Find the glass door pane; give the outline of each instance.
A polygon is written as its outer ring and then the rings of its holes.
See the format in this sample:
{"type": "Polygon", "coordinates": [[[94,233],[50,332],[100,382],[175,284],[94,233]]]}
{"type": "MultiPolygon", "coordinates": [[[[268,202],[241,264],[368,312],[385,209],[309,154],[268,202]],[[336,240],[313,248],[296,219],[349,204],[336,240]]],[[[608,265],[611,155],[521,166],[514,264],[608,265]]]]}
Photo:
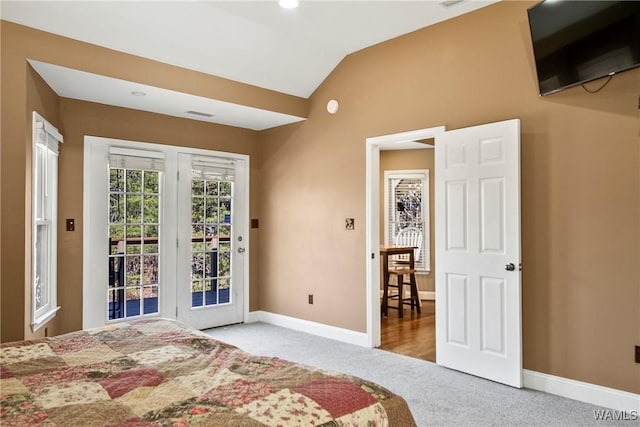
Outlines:
{"type": "Polygon", "coordinates": [[[191,182],[191,308],[218,305],[232,303],[230,291],[232,281],[231,274],[231,230],[233,182],[214,179],[206,179],[199,174],[193,176],[191,182]]]}
{"type": "Polygon", "coordinates": [[[159,279],[158,275],[159,255],[159,242],[160,171],[109,167],[109,222],[108,226],[109,240],[109,283],[107,299],[108,320],[122,319],[158,313],[158,295],[159,279]]]}

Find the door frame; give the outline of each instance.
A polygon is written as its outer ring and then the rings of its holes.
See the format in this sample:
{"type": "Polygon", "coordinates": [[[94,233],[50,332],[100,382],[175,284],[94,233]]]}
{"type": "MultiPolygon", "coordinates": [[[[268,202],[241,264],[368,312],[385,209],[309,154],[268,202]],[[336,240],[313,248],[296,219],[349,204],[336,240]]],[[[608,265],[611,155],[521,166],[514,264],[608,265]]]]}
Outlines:
{"type": "MultiPolygon", "coordinates": [[[[83,226],[82,279],[82,329],[118,322],[114,321],[109,322],[104,311],[103,322],[99,319],[100,314],[90,308],[101,303],[95,298],[91,299],[94,294],[86,291],[96,273],[95,263],[101,262],[106,265],[106,261],[94,259],[89,248],[98,244],[92,237],[92,230],[96,231],[96,221],[106,216],[107,212],[95,212],[93,201],[96,193],[89,185],[91,176],[97,172],[86,166],[91,164],[96,147],[101,147],[114,145],[136,149],[156,151],[162,150],[169,157],[173,156],[175,164],[167,161],[165,174],[177,174],[177,159],[178,153],[185,153],[198,155],[223,157],[241,160],[245,162],[244,176],[246,188],[244,199],[246,211],[242,221],[246,231],[244,235],[246,248],[250,248],[250,229],[249,225],[250,209],[250,155],[163,144],[85,135],[83,143],[83,207],[82,222],[83,226]]],[[[250,249],[244,253],[243,279],[243,322],[249,318],[250,260],[250,249]]],[[[169,284],[164,292],[173,293],[176,303],[173,309],[167,306],[167,301],[161,302],[158,313],[147,317],[159,317],[176,318],[177,294],[176,277],[166,277],[169,284]]],[[[167,244],[168,251],[164,253],[165,260],[176,259],[175,253],[176,249],[175,245],[167,244]]],[[[175,194],[171,193],[164,196],[175,199],[175,194]]],[[[178,224],[170,224],[167,226],[175,228],[178,224]]],[[[122,321],[127,319],[118,319],[122,321]]]]}
{"type": "Polygon", "coordinates": [[[445,125],[423,129],[380,136],[366,138],[366,250],[366,309],[367,327],[366,332],[368,347],[379,347],[381,340],[380,321],[380,262],[379,250],[380,242],[380,185],[379,181],[380,173],[380,154],[381,148],[399,149],[403,146],[414,144],[421,140],[433,138],[446,131],[445,125]]]}

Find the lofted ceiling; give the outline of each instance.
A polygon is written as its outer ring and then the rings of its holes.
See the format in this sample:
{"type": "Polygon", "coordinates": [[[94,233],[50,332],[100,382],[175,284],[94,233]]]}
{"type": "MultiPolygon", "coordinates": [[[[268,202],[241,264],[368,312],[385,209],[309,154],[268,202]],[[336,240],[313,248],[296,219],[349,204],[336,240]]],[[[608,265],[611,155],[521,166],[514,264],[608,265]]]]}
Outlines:
{"type": "MultiPolygon", "coordinates": [[[[298,9],[283,9],[274,1],[61,1],[1,0],[0,13],[2,19],[104,47],[299,97],[308,98],[345,56],[370,46],[483,7],[496,1],[465,0],[446,7],[443,1],[418,0],[410,1],[339,1],[301,0],[298,9]]],[[[71,70],[42,65],[34,67],[60,96],[86,100],[186,117],[183,110],[179,113],[163,110],[164,102],[131,100],[130,91],[96,93],[95,85],[103,76],[82,76],[94,88],[92,93],[73,83],[77,77],[71,70]],[[154,111],[147,104],[159,106],[154,111]]],[[[219,101],[215,105],[188,95],[166,91],[162,96],[175,98],[178,103],[194,102],[193,110],[212,107],[213,117],[188,117],[195,119],[255,129],[263,129],[303,119],[291,116],[258,118],[259,111],[246,111],[247,119],[238,121],[244,106],[225,105],[219,101]]],[[[103,81],[105,90],[114,84],[129,88],[126,82],[103,81]]]]}

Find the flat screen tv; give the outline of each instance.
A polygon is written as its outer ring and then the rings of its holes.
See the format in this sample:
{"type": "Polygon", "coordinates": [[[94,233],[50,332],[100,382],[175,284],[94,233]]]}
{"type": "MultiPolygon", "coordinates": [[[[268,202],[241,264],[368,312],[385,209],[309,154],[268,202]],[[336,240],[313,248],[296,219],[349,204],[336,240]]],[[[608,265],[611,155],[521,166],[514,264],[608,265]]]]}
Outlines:
{"type": "Polygon", "coordinates": [[[640,1],[572,1],[546,0],[528,9],[528,16],[539,85],[540,95],[547,95],[577,85],[640,66],[640,1]]]}

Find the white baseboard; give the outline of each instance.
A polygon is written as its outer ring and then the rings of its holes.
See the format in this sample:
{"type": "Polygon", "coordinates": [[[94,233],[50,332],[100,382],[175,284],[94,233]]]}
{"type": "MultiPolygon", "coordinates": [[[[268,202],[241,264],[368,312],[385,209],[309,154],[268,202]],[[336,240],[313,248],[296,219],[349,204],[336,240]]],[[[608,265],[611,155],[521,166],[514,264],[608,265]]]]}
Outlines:
{"type": "Polygon", "coordinates": [[[436,298],[435,291],[419,291],[419,298],[422,300],[435,300],[436,298]]]}
{"type": "Polygon", "coordinates": [[[524,387],[553,394],[611,409],[622,411],[633,412],[637,415],[640,411],[640,394],[636,394],[592,384],[528,370],[523,370],[523,377],[524,387]]]}
{"type": "Polygon", "coordinates": [[[364,347],[370,347],[367,333],[359,332],[315,322],[274,313],[263,311],[253,311],[248,313],[245,323],[262,322],[295,330],[339,341],[364,347]]]}

